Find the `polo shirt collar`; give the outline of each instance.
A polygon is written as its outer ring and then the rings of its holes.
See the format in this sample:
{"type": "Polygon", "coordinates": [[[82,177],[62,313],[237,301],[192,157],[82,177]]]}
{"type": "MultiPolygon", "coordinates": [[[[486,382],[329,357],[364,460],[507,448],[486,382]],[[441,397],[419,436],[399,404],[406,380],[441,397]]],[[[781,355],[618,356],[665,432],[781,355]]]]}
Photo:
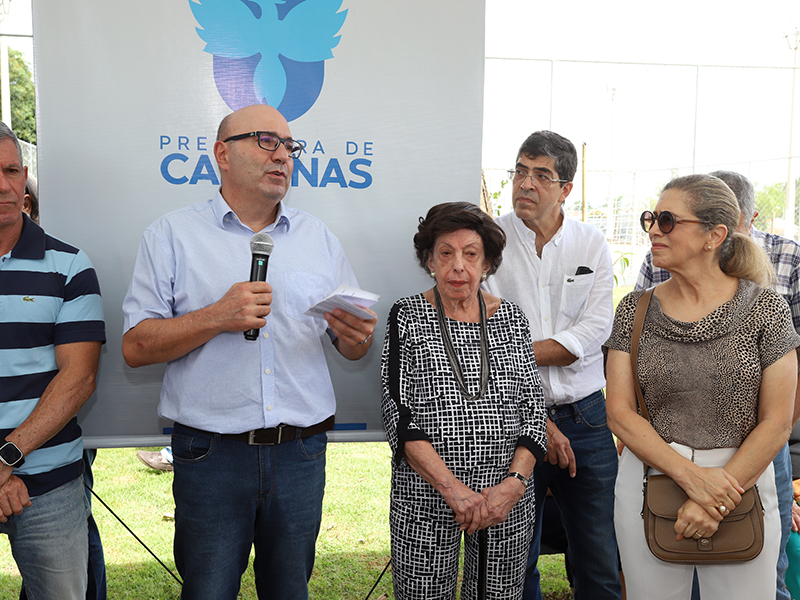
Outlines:
{"type": "Polygon", "coordinates": [[[23,226],[21,235],[11,253],[11,258],[31,260],[42,260],[45,256],[45,233],[43,229],[23,213],[23,226]]]}

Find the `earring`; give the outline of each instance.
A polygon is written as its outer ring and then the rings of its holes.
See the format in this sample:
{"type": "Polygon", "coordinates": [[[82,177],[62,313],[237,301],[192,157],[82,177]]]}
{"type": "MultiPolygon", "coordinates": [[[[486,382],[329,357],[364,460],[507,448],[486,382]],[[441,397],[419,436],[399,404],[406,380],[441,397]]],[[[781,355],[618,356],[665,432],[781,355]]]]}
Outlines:
{"type": "Polygon", "coordinates": [[[481,280],[484,281],[487,279],[487,274],[485,271],[481,276],[481,280]]]}
{"type": "Polygon", "coordinates": [[[435,273],[432,269],[432,271],[430,271],[430,277],[435,279],[435,273]]]}
{"type": "Polygon", "coordinates": [[[711,249],[712,251],[712,247],[711,245],[707,245],[706,248],[706,250],[710,251],[711,249]]]}

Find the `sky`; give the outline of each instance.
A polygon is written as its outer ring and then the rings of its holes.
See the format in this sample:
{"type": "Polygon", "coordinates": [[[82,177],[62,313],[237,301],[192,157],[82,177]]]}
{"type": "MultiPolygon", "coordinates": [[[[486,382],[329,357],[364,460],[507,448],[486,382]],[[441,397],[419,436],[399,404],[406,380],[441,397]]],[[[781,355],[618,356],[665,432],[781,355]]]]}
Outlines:
{"type": "Polygon", "coordinates": [[[0,34],[11,34],[6,38],[9,46],[22,52],[26,61],[33,67],[32,26],[31,0],[0,0],[0,15],[2,19],[0,23],[0,34]]]}
{"type": "MultiPolygon", "coordinates": [[[[787,179],[793,53],[785,37],[800,27],[800,0],[764,0],[743,10],[734,10],[731,4],[706,0],[675,0],[667,4],[625,0],[576,0],[560,4],[544,4],[527,0],[486,0],[484,115],[482,161],[492,191],[498,190],[505,169],[512,167],[518,145],[531,131],[551,128],[572,140],[581,156],[586,144],[586,169],[596,175],[591,197],[612,197],[648,193],[670,174],[726,168],[742,171],[760,186],[787,179]]],[[[30,0],[1,0],[10,13],[0,22],[0,33],[32,34],[30,0]]],[[[33,64],[32,37],[7,37],[7,43],[33,64]]],[[[795,99],[794,155],[800,155],[800,91],[795,99]]],[[[583,193],[579,182],[573,194],[583,193]]]]}
{"type": "MultiPolygon", "coordinates": [[[[586,143],[586,168],[597,176],[588,196],[605,198],[650,193],[673,175],[727,168],[746,173],[758,185],[787,180],[793,53],[785,37],[800,26],[800,1],[766,0],[736,11],[733,4],[703,0],[650,3],[621,0],[598,2],[579,0],[558,5],[515,0],[486,0],[486,13],[483,165],[492,191],[499,189],[500,170],[512,167],[518,145],[532,130],[552,129],[574,141],[580,156],[586,143]]],[[[800,132],[800,91],[795,100],[795,132],[800,132]]],[[[800,155],[800,133],[794,133],[794,155],[800,155]]],[[[581,194],[579,181],[573,194],[581,194]]]]}
{"type": "Polygon", "coordinates": [[[749,65],[791,66],[792,57],[783,35],[800,25],[800,4],[794,0],[768,0],[748,5],[746,10],[734,10],[734,4],[707,0],[675,0],[669,3],[659,3],[624,0],[595,1],[577,0],[551,7],[526,0],[486,0],[486,55],[591,60],[749,65]]]}

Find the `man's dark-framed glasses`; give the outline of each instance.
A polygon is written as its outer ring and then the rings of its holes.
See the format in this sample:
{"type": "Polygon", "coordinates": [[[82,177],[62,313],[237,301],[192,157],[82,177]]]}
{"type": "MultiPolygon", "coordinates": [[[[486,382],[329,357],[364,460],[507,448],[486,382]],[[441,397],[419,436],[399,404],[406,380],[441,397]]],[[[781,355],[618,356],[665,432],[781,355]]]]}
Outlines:
{"type": "Polygon", "coordinates": [[[642,229],[648,233],[656,222],[660,231],[664,234],[669,234],[673,229],[676,224],[685,223],[705,224],[705,221],[685,219],[676,219],[674,215],[668,211],[663,211],[660,213],[655,213],[651,211],[644,211],[640,218],[640,222],[642,229]]]}
{"type": "Polygon", "coordinates": [[[516,183],[523,184],[526,178],[530,177],[533,185],[537,187],[548,188],[554,183],[567,183],[569,180],[553,179],[545,173],[539,172],[534,172],[530,174],[520,169],[509,169],[508,172],[509,177],[516,183]]]}
{"type": "Polygon", "coordinates": [[[252,137],[256,137],[258,145],[263,149],[269,151],[275,151],[282,143],[290,156],[298,159],[305,145],[301,142],[288,138],[282,138],[270,132],[258,131],[248,133],[231,136],[224,140],[225,143],[232,141],[240,140],[252,137]]]}

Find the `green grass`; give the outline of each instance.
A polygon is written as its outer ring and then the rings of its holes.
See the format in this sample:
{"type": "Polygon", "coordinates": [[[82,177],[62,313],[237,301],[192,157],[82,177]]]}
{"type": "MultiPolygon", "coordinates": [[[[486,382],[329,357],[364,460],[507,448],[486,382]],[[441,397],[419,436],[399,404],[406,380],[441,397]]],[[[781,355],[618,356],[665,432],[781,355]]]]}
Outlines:
{"type": "MultiPolygon", "coordinates": [[[[391,467],[388,444],[376,443],[331,443],[328,448],[327,481],[322,524],[317,546],[317,556],[310,594],[314,600],[363,600],[389,560],[388,505],[391,467]]],[[[99,451],[94,467],[96,492],[161,559],[174,572],[172,552],[173,522],[171,518],[174,508],[171,491],[172,473],[149,470],[136,457],[136,449],[104,449],[99,451]]],[[[95,500],[92,508],[103,540],[108,576],[108,596],[115,600],[173,600],[179,597],[179,585],[147,552],[102,505],[95,500]]],[[[542,557],[542,584],[545,600],[564,600],[570,597],[561,556],[542,557]]],[[[21,581],[13,561],[6,536],[0,536],[0,598],[15,599],[21,581]]],[[[243,577],[240,598],[247,600],[256,598],[251,565],[243,577]]],[[[390,569],[371,596],[371,600],[392,597],[390,569]]]]}
{"type": "MultiPolygon", "coordinates": [[[[314,574],[310,583],[310,598],[325,600],[364,599],[389,560],[388,506],[391,466],[388,444],[377,443],[336,443],[328,446],[326,492],[314,574]]],[[[176,572],[172,555],[173,522],[171,518],[174,508],[171,489],[172,473],[149,470],[136,458],[136,449],[102,449],[94,463],[95,491],[128,525],[172,571],[176,572]]],[[[103,539],[108,579],[108,596],[114,600],[171,600],[179,598],[179,585],[109,512],[95,499],[92,509],[103,539]]],[[[540,557],[541,583],[544,600],[565,600],[571,597],[565,573],[563,555],[540,557]]],[[[0,598],[16,598],[21,580],[11,555],[7,537],[0,535],[0,598]]],[[[242,580],[241,600],[256,599],[251,563],[242,580]]],[[[392,598],[390,569],[372,594],[371,599],[392,598]]],[[[614,306],[634,288],[617,286],[614,290],[614,306]]]]}

